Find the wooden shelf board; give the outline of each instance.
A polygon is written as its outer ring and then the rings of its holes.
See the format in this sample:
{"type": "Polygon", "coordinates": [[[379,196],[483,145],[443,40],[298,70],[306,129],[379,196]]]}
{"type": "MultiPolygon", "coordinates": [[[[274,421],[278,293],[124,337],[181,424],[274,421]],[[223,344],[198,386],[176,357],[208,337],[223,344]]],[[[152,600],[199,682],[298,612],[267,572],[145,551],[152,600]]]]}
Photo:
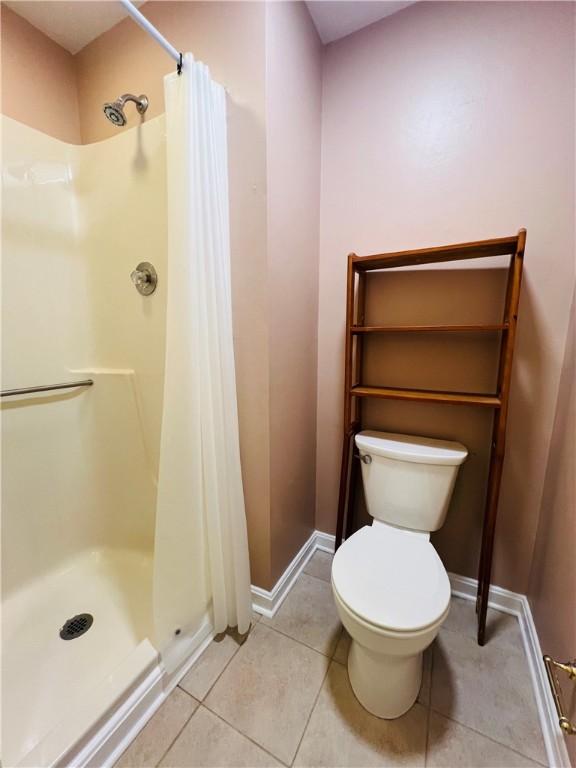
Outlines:
{"type": "Polygon", "coordinates": [[[410,401],[431,402],[450,404],[477,405],[487,407],[499,408],[501,404],[501,398],[495,395],[484,394],[411,389],[364,386],[355,386],[350,391],[350,395],[357,397],[370,397],[410,401]]]}
{"type": "Polygon", "coordinates": [[[513,256],[516,252],[518,243],[518,235],[515,236],[432,248],[363,256],[350,255],[351,263],[356,271],[362,271],[411,266],[424,264],[507,255],[513,256]]]}
{"type": "Polygon", "coordinates": [[[416,333],[425,332],[452,332],[456,333],[477,332],[494,332],[507,330],[509,326],[505,323],[500,324],[455,325],[416,325],[404,326],[400,325],[396,326],[352,326],[349,332],[353,335],[372,333],[407,332],[416,333]]]}

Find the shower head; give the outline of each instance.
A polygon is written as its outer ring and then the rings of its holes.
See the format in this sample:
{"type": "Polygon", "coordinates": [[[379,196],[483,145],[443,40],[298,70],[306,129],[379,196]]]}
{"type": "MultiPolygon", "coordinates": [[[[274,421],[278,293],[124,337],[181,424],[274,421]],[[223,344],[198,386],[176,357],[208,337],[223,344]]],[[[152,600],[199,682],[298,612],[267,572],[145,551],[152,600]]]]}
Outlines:
{"type": "Polygon", "coordinates": [[[141,116],[145,113],[149,105],[148,98],[143,94],[138,97],[128,93],[121,96],[113,102],[105,103],[103,109],[105,115],[109,121],[118,127],[124,126],[128,121],[124,112],[124,106],[126,102],[131,101],[135,103],[137,111],[141,116]]]}

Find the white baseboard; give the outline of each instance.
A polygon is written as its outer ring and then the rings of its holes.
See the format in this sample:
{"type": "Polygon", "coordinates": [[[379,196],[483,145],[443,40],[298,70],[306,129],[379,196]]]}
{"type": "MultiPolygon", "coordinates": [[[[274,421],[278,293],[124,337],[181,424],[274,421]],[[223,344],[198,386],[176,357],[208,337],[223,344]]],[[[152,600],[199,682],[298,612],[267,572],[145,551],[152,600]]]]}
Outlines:
{"type": "Polygon", "coordinates": [[[315,531],[316,543],[316,549],[327,552],[333,555],[335,548],[335,536],[330,534],[325,533],[320,531],[315,531]]]}
{"type": "MultiPolygon", "coordinates": [[[[525,595],[515,593],[497,586],[491,586],[489,593],[489,607],[516,616],[519,622],[534,692],[549,765],[552,768],[571,768],[564,736],[558,724],[558,719],[542,658],[542,652],[528,599],[525,595]]],[[[449,574],[453,595],[472,601],[476,601],[477,587],[477,580],[454,574],[449,574]]]]}
{"type": "Polygon", "coordinates": [[[271,591],[255,586],[251,587],[253,606],[254,611],[268,618],[272,618],[276,613],[289,593],[295,582],[316,550],[326,551],[330,553],[334,553],[335,536],[317,531],[314,531],[288,566],[271,591]]]}
{"type": "Polygon", "coordinates": [[[124,701],[116,702],[113,711],[102,718],[102,725],[87,742],[68,754],[64,764],[69,768],[85,768],[96,765],[102,768],[111,768],[158,709],[210,643],[214,636],[213,627],[208,615],[200,627],[189,639],[190,653],[174,673],[168,674],[159,657],[157,664],[151,670],[135,691],[127,694],[124,701]]]}
{"type": "Polygon", "coordinates": [[[126,698],[104,721],[101,727],[83,748],[75,754],[67,756],[66,760],[62,765],[68,768],[86,768],[90,766],[101,766],[101,768],[111,768],[120,756],[161,705],[165,698],[162,683],[162,672],[159,663],[149,674],[134,693],[126,698]]]}

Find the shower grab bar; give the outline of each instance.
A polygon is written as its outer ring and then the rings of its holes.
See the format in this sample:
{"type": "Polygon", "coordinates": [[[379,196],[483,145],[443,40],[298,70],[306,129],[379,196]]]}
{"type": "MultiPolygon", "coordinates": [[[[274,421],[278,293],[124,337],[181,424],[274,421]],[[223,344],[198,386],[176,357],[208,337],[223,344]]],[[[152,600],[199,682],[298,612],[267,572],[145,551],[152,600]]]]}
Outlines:
{"type": "Polygon", "coordinates": [[[6,397],[52,391],[79,387],[92,386],[95,382],[91,379],[87,379],[78,381],[58,384],[29,387],[13,389],[3,390],[0,393],[0,397],[6,397]]]}

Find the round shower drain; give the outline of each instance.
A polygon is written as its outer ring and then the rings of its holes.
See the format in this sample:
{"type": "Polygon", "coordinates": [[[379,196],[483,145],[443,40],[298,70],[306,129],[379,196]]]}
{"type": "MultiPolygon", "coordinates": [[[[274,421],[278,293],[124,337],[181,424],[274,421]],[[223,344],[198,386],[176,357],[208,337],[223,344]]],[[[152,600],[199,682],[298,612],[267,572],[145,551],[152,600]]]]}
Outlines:
{"type": "Polygon", "coordinates": [[[89,630],[93,622],[93,615],[86,613],[82,614],[79,614],[66,621],[59,634],[63,640],[72,640],[82,635],[89,630]]]}

